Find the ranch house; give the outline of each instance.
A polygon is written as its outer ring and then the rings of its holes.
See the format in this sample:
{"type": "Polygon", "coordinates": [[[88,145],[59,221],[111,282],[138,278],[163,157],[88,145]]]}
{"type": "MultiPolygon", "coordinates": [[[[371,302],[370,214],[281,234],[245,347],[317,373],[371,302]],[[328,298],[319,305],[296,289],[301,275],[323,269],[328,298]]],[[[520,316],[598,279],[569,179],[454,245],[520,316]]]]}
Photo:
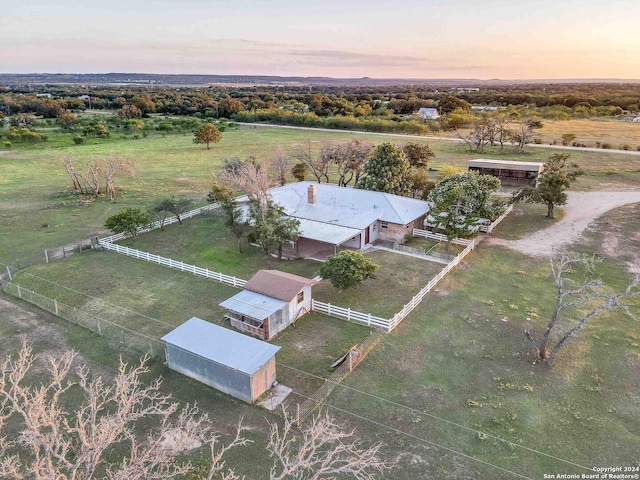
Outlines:
{"type": "MultiPolygon", "coordinates": [[[[430,209],[426,201],[385,193],[340,186],[333,184],[302,181],[268,190],[275,203],[283,207],[286,214],[300,221],[300,238],[295,247],[298,252],[308,253],[313,257],[313,252],[322,251],[337,252],[339,246],[360,250],[380,239],[403,244],[405,236],[415,228],[422,228],[424,219],[430,209]]],[[[247,197],[239,197],[238,202],[247,202],[247,197]]]]}
{"type": "Polygon", "coordinates": [[[243,291],[224,301],[219,305],[227,310],[225,317],[230,320],[232,327],[268,341],[303,315],[311,310],[311,287],[319,282],[296,275],[275,270],[259,270],[245,285],[243,291]]]}

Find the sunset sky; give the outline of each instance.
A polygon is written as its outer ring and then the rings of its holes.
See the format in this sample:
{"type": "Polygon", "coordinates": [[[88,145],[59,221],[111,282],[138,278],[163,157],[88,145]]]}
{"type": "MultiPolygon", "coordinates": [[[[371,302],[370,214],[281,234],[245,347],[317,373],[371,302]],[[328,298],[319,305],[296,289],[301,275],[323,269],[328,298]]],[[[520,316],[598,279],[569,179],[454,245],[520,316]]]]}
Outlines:
{"type": "Polygon", "coordinates": [[[640,0],[396,0],[296,0],[111,0],[105,1],[31,0],[12,3],[0,17],[0,73],[103,73],[110,72],[215,74],[401,78],[547,79],[552,78],[640,78],[640,0]]]}

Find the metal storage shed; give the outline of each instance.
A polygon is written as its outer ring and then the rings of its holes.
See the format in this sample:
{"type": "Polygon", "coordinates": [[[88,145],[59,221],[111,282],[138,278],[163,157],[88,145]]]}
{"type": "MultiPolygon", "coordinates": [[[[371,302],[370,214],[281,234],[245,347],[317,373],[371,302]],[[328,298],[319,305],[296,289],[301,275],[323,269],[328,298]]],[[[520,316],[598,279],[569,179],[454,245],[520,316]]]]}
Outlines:
{"type": "Polygon", "coordinates": [[[481,159],[477,159],[468,161],[468,170],[477,172],[482,175],[492,175],[500,179],[503,183],[520,184],[536,184],[538,177],[544,169],[544,163],[534,162],[481,159]]]}
{"type": "Polygon", "coordinates": [[[275,354],[281,348],[271,344],[205,321],[193,316],[192,318],[164,336],[167,363],[170,368],[235,397],[250,403],[255,402],[261,395],[272,387],[276,380],[275,354]]]}

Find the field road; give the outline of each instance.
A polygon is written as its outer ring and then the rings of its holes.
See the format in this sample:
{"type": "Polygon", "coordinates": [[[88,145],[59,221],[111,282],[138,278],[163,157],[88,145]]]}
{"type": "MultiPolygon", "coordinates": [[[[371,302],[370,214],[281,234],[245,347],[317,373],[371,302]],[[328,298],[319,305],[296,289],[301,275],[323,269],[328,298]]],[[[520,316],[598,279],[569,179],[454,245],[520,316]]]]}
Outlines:
{"type": "Polygon", "coordinates": [[[554,249],[561,248],[576,241],[585,230],[591,222],[608,211],[627,204],[640,203],[640,191],[597,191],[595,192],[568,192],[567,204],[563,207],[565,215],[561,220],[549,227],[538,231],[527,237],[519,240],[505,240],[492,237],[488,239],[488,243],[502,245],[509,247],[530,255],[539,256],[548,256],[552,254],[554,249]]]}
{"type": "MultiPolygon", "coordinates": [[[[307,127],[258,123],[238,122],[234,122],[241,125],[270,128],[275,128],[301,130],[314,131],[333,132],[359,134],[366,135],[384,136],[415,139],[425,139],[449,141],[462,143],[465,141],[459,138],[436,136],[428,136],[392,133],[384,133],[370,132],[355,130],[349,130],[307,127]]],[[[574,151],[606,152],[618,154],[633,155],[640,156],[640,151],[630,150],[602,149],[587,147],[583,148],[579,147],[538,144],[527,144],[527,147],[538,148],[547,148],[574,151]]],[[[509,142],[504,145],[511,145],[509,142]]]]}

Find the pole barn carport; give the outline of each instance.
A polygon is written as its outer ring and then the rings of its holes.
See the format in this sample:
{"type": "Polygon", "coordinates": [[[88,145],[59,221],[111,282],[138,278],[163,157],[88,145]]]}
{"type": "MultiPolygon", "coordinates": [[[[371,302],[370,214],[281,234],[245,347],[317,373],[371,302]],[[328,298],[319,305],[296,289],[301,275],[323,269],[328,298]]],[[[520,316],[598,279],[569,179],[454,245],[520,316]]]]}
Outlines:
{"type": "Polygon", "coordinates": [[[172,369],[249,403],[254,403],[261,395],[272,387],[276,380],[275,354],[281,348],[265,342],[217,325],[193,317],[164,336],[167,364],[172,369]]]}

